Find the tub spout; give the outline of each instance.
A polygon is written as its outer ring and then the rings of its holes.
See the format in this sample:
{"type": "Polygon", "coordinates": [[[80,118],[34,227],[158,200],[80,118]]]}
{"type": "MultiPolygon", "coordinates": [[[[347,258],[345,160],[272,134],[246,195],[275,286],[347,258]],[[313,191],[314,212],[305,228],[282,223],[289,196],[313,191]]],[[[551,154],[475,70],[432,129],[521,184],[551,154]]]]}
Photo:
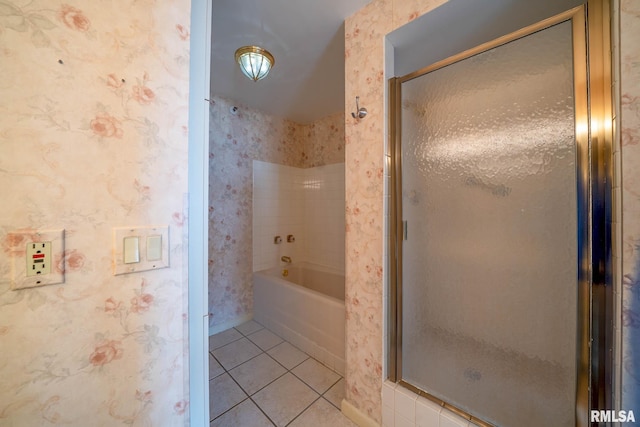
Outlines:
{"type": "Polygon", "coordinates": [[[282,256],[281,259],[281,261],[285,262],[289,264],[292,262],[291,258],[288,256],[282,256]]]}

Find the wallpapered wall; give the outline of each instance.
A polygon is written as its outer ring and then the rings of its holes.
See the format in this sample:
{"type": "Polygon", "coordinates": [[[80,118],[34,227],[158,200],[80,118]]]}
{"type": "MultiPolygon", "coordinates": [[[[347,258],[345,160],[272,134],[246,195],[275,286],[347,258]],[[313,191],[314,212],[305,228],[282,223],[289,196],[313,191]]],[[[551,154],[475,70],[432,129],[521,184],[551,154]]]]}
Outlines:
{"type": "Polygon", "coordinates": [[[239,111],[234,115],[230,111],[235,102],[219,97],[213,97],[210,109],[210,176],[209,199],[209,325],[212,330],[252,314],[252,182],[253,178],[252,161],[257,160],[289,166],[304,168],[344,162],[344,126],[342,113],[331,115],[310,124],[300,124],[239,105],[239,111]]]}
{"type": "MultiPolygon", "coordinates": [[[[383,352],[383,278],[384,112],[384,36],[390,32],[443,4],[446,0],[375,0],[346,20],[345,27],[346,89],[345,111],[349,111],[353,96],[357,94],[370,113],[364,121],[357,121],[345,114],[346,197],[347,203],[346,267],[347,351],[346,398],[351,404],[377,422],[381,422],[381,395],[383,352]]],[[[623,265],[625,280],[623,292],[624,304],[623,320],[624,336],[623,386],[625,391],[624,400],[629,410],[637,401],[640,384],[640,344],[630,344],[640,342],[640,224],[640,193],[637,189],[640,182],[640,51],[637,42],[640,38],[640,4],[635,0],[622,0],[621,65],[622,100],[621,125],[622,137],[624,242],[623,265]]]]}
{"type": "Polygon", "coordinates": [[[622,261],[624,278],[622,291],[623,301],[622,323],[623,327],[623,343],[622,384],[623,388],[622,409],[633,409],[636,414],[640,413],[640,198],[640,47],[640,3],[636,0],[621,0],[620,5],[620,46],[621,98],[620,121],[622,164],[622,205],[623,242],[622,261]]]}
{"type": "Polygon", "coordinates": [[[187,146],[190,0],[116,0],[110,1],[0,0],[0,195],[0,426],[68,425],[182,425],[186,422],[188,362],[186,328],[187,307],[185,199],[188,167],[187,146]],[[66,270],[66,284],[18,291],[8,290],[12,256],[24,256],[25,242],[7,237],[9,231],[66,228],[65,259],[56,260],[55,268],[66,270]],[[111,273],[111,231],[114,226],[169,224],[171,267],[163,270],[114,277],[111,273]]]}

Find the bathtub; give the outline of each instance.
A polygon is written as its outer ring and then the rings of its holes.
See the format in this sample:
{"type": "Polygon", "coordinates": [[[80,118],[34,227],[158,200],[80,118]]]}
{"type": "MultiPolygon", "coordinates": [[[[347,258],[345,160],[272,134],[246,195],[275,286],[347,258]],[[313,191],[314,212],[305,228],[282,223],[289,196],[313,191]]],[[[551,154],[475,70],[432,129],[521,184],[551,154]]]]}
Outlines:
{"type": "Polygon", "coordinates": [[[253,273],[254,296],[254,319],[280,336],[337,372],[344,375],[345,367],[345,315],[344,292],[344,275],[323,267],[308,263],[299,263],[288,266],[253,273]],[[286,267],[289,276],[283,277],[282,273],[286,267]]]}

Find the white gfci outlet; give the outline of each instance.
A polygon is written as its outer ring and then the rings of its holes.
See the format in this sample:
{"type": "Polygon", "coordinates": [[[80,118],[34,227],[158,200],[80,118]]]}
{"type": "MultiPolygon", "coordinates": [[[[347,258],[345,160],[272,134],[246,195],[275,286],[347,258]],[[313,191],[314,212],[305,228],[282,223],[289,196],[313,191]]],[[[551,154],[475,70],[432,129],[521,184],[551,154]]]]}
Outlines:
{"type": "Polygon", "coordinates": [[[15,290],[64,283],[64,265],[65,261],[64,250],[64,229],[57,230],[23,230],[10,232],[8,241],[12,242],[9,252],[12,258],[11,289],[15,290]]]}
{"type": "Polygon", "coordinates": [[[50,274],[52,261],[51,256],[51,242],[40,242],[36,243],[28,243],[26,249],[26,275],[29,276],[45,275],[50,274]]]}

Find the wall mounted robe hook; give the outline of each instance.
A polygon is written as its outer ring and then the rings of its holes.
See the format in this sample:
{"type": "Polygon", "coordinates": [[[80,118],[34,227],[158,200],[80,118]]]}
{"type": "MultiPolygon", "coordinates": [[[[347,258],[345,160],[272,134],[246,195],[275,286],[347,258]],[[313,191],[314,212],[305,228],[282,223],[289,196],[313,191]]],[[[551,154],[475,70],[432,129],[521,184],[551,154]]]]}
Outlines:
{"type": "Polygon", "coordinates": [[[353,118],[357,118],[361,119],[365,117],[367,114],[367,109],[363,107],[359,107],[359,96],[356,96],[356,104],[357,112],[352,112],[351,114],[353,118]]]}

